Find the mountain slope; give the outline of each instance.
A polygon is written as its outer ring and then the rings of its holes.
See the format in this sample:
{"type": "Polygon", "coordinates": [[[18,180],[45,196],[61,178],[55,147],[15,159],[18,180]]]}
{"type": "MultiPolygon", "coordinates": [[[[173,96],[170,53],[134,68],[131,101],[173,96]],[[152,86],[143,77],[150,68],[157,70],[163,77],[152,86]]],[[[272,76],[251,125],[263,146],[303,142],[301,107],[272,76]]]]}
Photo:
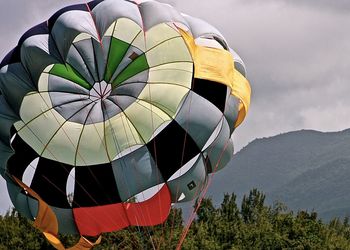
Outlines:
{"type": "Polygon", "coordinates": [[[259,139],[255,140],[239,152],[225,169],[216,174],[208,195],[218,202],[224,193],[235,192],[239,198],[253,188],[257,188],[267,193],[270,202],[276,199],[285,203],[293,209],[310,209],[314,208],[325,214],[343,215],[342,211],[350,206],[350,196],[346,195],[350,187],[350,129],[339,132],[326,133],[309,130],[305,130],[287,133],[268,138],[259,139]]]}
{"type": "Polygon", "coordinates": [[[350,215],[350,192],[348,192],[350,187],[350,158],[342,158],[325,164],[319,168],[307,171],[299,176],[289,183],[285,185],[279,190],[272,191],[270,197],[279,200],[283,199],[289,204],[290,209],[302,209],[315,210],[326,218],[328,214],[336,213],[340,216],[350,215]]]}

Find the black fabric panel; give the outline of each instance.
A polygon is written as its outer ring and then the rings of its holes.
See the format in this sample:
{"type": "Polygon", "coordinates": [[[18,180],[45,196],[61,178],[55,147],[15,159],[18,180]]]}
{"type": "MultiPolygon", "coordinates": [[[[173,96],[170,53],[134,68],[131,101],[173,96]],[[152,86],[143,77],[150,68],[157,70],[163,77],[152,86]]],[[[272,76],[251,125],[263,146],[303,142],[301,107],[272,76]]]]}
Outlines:
{"type": "Polygon", "coordinates": [[[9,174],[13,175],[19,179],[22,180],[24,171],[35,158],[39,157],[39,155],[24,141],[23,141],[19,135],[16,135],[11,145],[15,152],[10,158],[7,163],[7,167],[9,174]]]}
{"type": "Polygon", "coordinates": [[[75,178],[75,183],[74,198],[73,207],[87,207],[117,203],[121,202],[113,172],[111,164],[100,164],[102,165],[84,166],[80,166],[76,167],[75,178]]]}
{"type": "Polygon", "coordinates": [[[105,0],[93,0],[95,1],[90,1],[88,4],[90,9],[92,10],[93,9],[100,3],[104,1],[105,0]]]}
{"type": "Polygon", "coordinates": [[[47,203],[52,206],[63,208],[71,208],[67,200],[66,187],[67,181],[69,174],[73,167],[72,166],[55,161],[44,158],[40,158],[37,167],[31,184],[31,188],[47,203]]]}
{"type": "Polygon", "coordinates": [[[49,18],[48,23],[49,30],[51,31],[55,23],[60,16],[64,13],[71,10],[75,10],[88,11],[86,4],[75,4],[77,5],[73,5],[65,7],[59,10],[53,15],[49,18]]]}
{"type": "Polygon", "coordinates": [[[20,62],[20,47],[17,46],[7,54],[1,62],[0,65],[0,69],[6,65],[11,64],[17,63],[20,62]]]}
{"type": "Polygon", "coordinates": [[[195,78],[193,82],[192,90],[199,95],[206,99],[212,103],[219,109],[223,112],[224,112],[225,108],[227,92],[227,86],[221,83],[219,83],[212,81],[195,78]]]}
{"type": "Polygon", "coordinates": [[[49,31],[48,26],[46,21],[44,22],[39,24],[33,27],[24,33],[20,39],[18,43],[18,46],[21,46],[26,39],[32,36],[36,35],[45,34],[49,34],[49,31]]]}
{"type": "Polygon", "coordinates": [[[196,144],[189,134],[174,120],[165,128],[154,138],[147,145],[148,149],[156,163],[164,179],[167,180],[178,170],[182,167],[182,165],[189,161],[201,151],[196,144]]]}

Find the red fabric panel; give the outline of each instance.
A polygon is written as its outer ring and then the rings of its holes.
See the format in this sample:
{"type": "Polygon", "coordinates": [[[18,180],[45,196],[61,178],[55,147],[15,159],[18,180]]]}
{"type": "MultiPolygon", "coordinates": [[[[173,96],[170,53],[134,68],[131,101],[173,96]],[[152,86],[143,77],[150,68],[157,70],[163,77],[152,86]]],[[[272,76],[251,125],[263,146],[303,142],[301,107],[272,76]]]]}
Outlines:
{"type": "Polygon", "coordinates": [[[125,203],[124,206],[126,212],[130,223],[130,225],[149,226],[157,225],[163,223],[169,215],[171,204],[171,199],[169,190],[166,184],[159,191],[159,192],[150,199],[143,202],[137,203],[125,203]]]}
{"type": "Polygon", "coordinates": [[[129,226],[129,223],[122,203],[118,203],[116,204],[107,205],[92,207],[88,207],[74,208],[73,211],[74,216],[77,227],[81,235],[94,236],[101,234],[101,232],[109,232],[116,231],[129,226]]]}
{"type": "Polygon", "coordinates": [[[103,232],[108,232],[117,231],[131,225],[150,226],[163,223],[169,215],[171,204],[171,199],[169,190],[166,184],[159,191],[158,193],[148,200],[138,203],[121,203],[92,207],[88,207],[74,208],[73,211],[77,227],[81,235],[94,236],[101,234],[103,232]]]}

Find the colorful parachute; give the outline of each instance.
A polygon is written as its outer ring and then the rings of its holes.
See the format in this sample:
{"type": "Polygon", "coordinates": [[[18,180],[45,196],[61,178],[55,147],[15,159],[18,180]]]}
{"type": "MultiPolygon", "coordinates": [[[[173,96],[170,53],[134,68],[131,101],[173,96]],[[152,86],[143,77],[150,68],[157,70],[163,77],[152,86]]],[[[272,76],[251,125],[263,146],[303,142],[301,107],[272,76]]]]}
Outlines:
{"type": "MultiPolygon", "coordinates": [[[[237,54],[230,48],[222,35],[212,26],[201,20],[178,12],[169,5],[154,1],[110,0],[97,0],[84,4],[69,6],[58,11],[48,20],[34,27],[24,34],[15,48],[5,57],[0,66],[0,172],[7,181],[8,191],[14,205],[19,212],[34,221],[34,225],[40,229],[54,246],[60,249],[63,247],[57,238],[58,233],[77,233],[81,235],[99,235],[103,232],[115,231],[131,225],[146,226],[160,224],[167,218],[172,203],[188,201],[198,196],[206,183],[208,175],[224,167],[233,155],[233,144],[230,138],[234,130],[244,119],[250,103],[250,88],[245,76],[245,66],[237,54]],[[69,194],[69,179],[73,187],[69,194]]],[[[90,243],[82,236],[80,246],[90,243]]]]}

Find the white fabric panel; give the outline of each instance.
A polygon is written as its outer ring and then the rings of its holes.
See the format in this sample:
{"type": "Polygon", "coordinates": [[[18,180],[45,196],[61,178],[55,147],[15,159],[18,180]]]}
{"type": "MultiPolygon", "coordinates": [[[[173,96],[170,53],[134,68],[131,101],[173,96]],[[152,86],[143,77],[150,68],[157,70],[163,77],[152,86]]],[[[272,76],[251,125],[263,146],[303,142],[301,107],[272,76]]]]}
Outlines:
{"type": "Polygon", "coordinates": [[[148,142],[156,129],[163,123],[172,119],[163,111],[155,106],[148,103],[144,101],[138,100],[127,108],[124,112],[129,119],[137,130],[140,135],[143,139],[144,142],[148,142]]]}
{"type": "Polygon", "coordinates": [[[182,37],[178,37],[162,43],[146,52],[146,55],[149,66],[152,67],[158,66],[164,64],[170,64],[176,62],[192,62],[192,58],[190,53],[182,37]]]}
{"type": "Polygon", "coordinates": [[[153,83],[148,86],[146,86],[140,94],[139,99],[146,101],[156,106],[160,109],[168,114],[169,116],[174,117],[178,109],[181,102],[189,91],[190,90],[179,85],[167,84],[157,84],[153,83]]]}
{"type": "Polygon", "coordinates": [[[109,155],[111,159],[115,159],[121,152],[125,152],[126,149],[130,149],[136,145],[140,145],[144,144],[134,126],[127,117],[123,114],[119,114],[105,122],[105,132],[106,144],[109,155]]]}

